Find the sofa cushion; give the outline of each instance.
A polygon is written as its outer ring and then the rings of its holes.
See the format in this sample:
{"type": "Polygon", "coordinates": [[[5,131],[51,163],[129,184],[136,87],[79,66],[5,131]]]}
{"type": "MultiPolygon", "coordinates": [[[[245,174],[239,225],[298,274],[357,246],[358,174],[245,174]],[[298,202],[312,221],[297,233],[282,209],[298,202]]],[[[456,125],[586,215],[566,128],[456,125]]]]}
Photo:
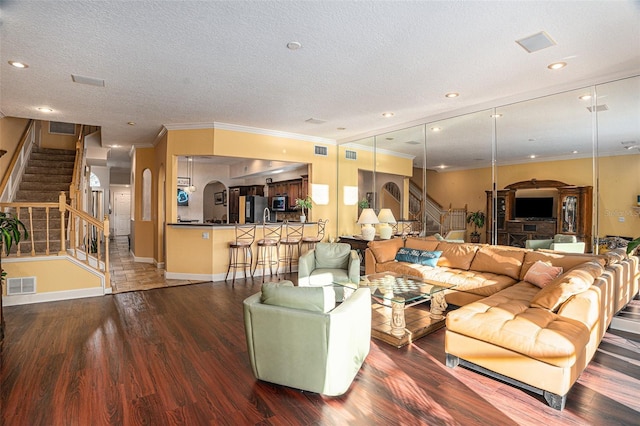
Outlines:
{"type": "Polygon", "coordinates": [[[561,253],[541,251],[528,251],[525,255],[520,276],[521,281],[522,280],[531,266],[537,261],[549,262],[553,266],[558,266],[562,267],[564,271],[568,271],[573,268],[583,263],[595,260],[604,265],[605,261],[603,256],[587,254],[567,253],[561,253]]]}
{"type": "Polygon", "coordinates": [[[351,245],[344,243],[318,243],[314,249],[315,261],[315,269],[348,269],[349,259],[351,249],[351,245]]]}
{"type": "Polygon", "coordinates": [[[408,237],[405,242],[405,248],[412,248],[421,250],[436,251],[439,242],[436,238],[427,239],[430,237],[420,238],[408,237]]]}
{"type": "Polygon", "coordinates": [[[457,243],[440,241],[436,249],[443,252],[437,264],[439,266],[468,270],[474,257],[480,246],[475,244],[457,243]]]}
{"type": "Polygon", "coordinates": [[[521,282],[490,297],[469,304],[447,314],[446,325],[448,332],[454,332],[505,348],[555,366],[566,367],[574,365],[589,340],[589,330],[583,323],[542,309],[530,308],[529,301],[539,288],[526,282],[521,282]]]}
{"type": "Polygon", "coordinates": [[[562,267],[554,267],[548,262],[536,261],[529,269],[524,278],[524,280],[533,284],[541,288],[545,287],[547,285],[564,272],[562,267]]]}
{"type": "Polygon", "coordinates": [[[585,263],[574,268],[557,278],[538,292],[531,301],[531,306],[545,309],[551,311],[555,311],[567,300],[572,296],[588,289],[593,283],[596,277],[601,275],[603,271],[603,266],[594,261],[585,263]]]}
{"type": "Polygon", "coordinates": [[[521,249],[513,248],[506,248],[495,246],[484,246],[477,251],[469,269],[476,271],[489,272],[506,275],[514,279],[519,279],[523,261],[526,251],[521,249]]]}
{"type": "Polygon", "coordinates": [[[430,266],[435,267],[439,258],[443,252],[439,251],[435,251],[421,250],[409,248],[404,247],[399,249],[396,255],[395,260],[403,262],[416,263],[416,264],[430,266]]]}
{"type": "Polygon", "coordinates": [[[427,283],[435,285],[456,285],[455,290],[460,291],[479,296],[486,297],[496,293],[516,283],[516,281],[508,276],[484,272],[469,271],[444,267],[433,267],[405,262],[388,262],[377,265],[376,272],[391,272],[420,278],[427,283]]]}
{"type": "Polygon", "coordinates": [[[277,283],[266,283],[262,285],[261,301],[263,304],[324,313],[331,311],[335,306],[335,293],[332,287],[328,286],[320,287],[294,287],[290,281],[284,281],[277,283]]]}
{"type": "Polygon", "coordinates": [[[391,238],[393,239],[378,241],[373,241],[369,242],[367,246],[370,249],[378,263],[382,263],[394,260],[397,252],[404,244],[403,238],[391,238]]]}

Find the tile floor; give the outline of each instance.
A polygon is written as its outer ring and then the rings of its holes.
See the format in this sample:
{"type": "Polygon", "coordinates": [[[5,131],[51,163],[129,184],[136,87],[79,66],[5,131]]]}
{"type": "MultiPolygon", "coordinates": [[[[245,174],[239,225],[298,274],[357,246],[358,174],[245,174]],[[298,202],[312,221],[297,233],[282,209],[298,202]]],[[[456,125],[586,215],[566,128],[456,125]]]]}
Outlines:
{"type": "Polygon", "coordinates": [[[164,274],[164,269],[158,268],[153,264],[135,262],[129,250],[128,238],[120,236],[110,241],[110,267],[112,291],[116,293],[176,286],[197,283],[201,281],[170,279],[165,279],[164,274]]]}

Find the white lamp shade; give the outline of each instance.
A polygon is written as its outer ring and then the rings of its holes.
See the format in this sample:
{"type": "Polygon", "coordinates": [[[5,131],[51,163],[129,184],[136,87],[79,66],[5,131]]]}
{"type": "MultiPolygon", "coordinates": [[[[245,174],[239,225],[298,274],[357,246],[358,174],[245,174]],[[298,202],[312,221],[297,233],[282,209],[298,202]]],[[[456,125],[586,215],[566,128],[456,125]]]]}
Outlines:
{"type": "Polygon", "coordinates": [[[363,239],[369,241],[373,241],[375,237],[375,228],[371,225],[379,223],[379,221],[373,209],[367,208],[362,211],[357,223],[363,225],[361,230],[361,234],[363,239]]]}
{"type": "Polygon", "coordinates": [[[380,223],[396,223],[396,220],[390,208],[384,208],[382,209],[381,209],[378,215],[378,219],[380,223]]]}

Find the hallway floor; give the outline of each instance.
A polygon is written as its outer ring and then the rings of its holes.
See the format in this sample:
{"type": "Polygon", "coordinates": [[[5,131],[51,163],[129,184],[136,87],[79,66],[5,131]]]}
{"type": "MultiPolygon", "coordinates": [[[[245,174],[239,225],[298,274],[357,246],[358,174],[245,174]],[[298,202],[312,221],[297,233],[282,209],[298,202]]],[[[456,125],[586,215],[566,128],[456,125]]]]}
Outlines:
{"type": "Polygon", "coordinates": [[[111,283],[113,293],[120,293],[132,291],[178,286],[203,282],[196,280],[165,279],[164,273],[164,269],[157,268],[154,264],[135,262],[129,250],[128,238],[125,236],[120,236],[110,241],[110,250],[109,248],[111,283]]]}

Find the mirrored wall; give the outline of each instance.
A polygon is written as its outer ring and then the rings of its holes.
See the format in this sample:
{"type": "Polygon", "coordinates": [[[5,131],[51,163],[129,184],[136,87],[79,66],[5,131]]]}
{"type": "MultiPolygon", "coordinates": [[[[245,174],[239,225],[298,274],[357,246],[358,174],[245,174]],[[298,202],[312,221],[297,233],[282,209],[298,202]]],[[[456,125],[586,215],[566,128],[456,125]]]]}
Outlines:
{"type": "Polygon", "coordinates": [[[638,237],[640,233],[640,101],[640,75],[629,78],[511,104],[394,131],[340,145],[338,167],[339,196],[338,205],[338,232],[342,235],[359,234],[357,220],[363,205],[367,204],[377,212],[388,207],[399,221],[414,221],[413,229],[422,235],[466,229],[465,241],[471,241],[472,234],[479,233],[481,242],[525,246],[527,240],[545,239],[559,233],[575,236],[577,240],[586,242],[586,251],[599,251],[599,242],[615,237],[638,237]],[[464,219],[472,212],[484,213],[487,220],[481,229],[464,219]]]}

